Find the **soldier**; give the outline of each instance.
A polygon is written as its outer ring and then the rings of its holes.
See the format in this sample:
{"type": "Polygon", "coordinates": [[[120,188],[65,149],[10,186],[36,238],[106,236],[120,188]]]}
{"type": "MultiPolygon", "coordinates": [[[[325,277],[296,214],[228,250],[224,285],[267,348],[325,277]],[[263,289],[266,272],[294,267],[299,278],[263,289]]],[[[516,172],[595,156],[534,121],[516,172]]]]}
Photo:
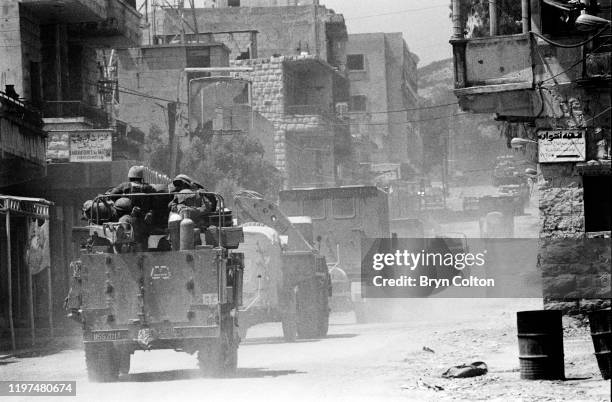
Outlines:
{"type": "MultiPolygon", "coordinates": [[[[149,184],[144,182],[144,166],[132,166],[128,172],[128,181],[121,184],[106,192],[107,195],[119,195],[156,193],[156,190],[149,184]]],[[[145,197],[140,196],[138,197],[129,197],[132,202],[134,208],[138,208],[134,212],[141,215],[145,224],[148,225],[152,224],[153,220],[153,212],[151,208],[149,200],[145,197]]]]}
{"type": "Polygon", "coordinates": [[[193,180],[188,176],[180,173],[173,181],[174,192],[177,193],[168,205],[170,212],[179,213],[186,208],[197,208],[200,214],[214,211],[216,206],[216,199],[212,200],[204,194],[206,191],[203,186],[193,180]]]}

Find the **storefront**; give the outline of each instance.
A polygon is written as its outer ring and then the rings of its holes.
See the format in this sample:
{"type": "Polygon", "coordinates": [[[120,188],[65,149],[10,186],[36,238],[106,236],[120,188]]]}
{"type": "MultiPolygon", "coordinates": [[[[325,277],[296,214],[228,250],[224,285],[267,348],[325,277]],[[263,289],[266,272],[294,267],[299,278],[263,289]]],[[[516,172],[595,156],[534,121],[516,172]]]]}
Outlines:
{"type": "Polygon", "coordinates": [[[18,347],[33,345],[42,332],[53,337],[53,296],[52,288],[49,240],[49,207],[53,204],[45,199],[0,195],[0,215],[4,223],[4,230],[0,231],[0,307],[0,322],[1,340],[10,339],[10,347],[14,350],[18,347]],[[45,331],[37,331],[38,326],[45,331]]]}

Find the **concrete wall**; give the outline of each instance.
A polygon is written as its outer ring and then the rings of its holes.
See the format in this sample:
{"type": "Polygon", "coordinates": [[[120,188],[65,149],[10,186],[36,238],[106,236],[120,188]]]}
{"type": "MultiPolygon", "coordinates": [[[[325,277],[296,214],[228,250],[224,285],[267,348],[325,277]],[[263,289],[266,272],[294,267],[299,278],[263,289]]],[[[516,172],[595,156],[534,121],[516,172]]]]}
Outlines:
{"type": "MultiPolygon", "coordinates": [[[[324,6],[308,6],[207,8],[195,10],[199,29],[204,32],[218,32],[255,30],[259,32],[257,40],[258,58],[266,58],[275,55],[298,55],[302,52],[307,52],[327,61],[331,59],[343,60],[343,56],[336,53],[343,51],[343,46],[334,43],[342,41],[342,33],[346,34],[346,30],[334,35],[335,39],[330,42],[326,35],[326,21],[330,20],[332,12],[324,6]]],[[[156,22],[157,31],[155,35],[165,36],[180,33],[180,29],[177,25],[175,19],[159,11],[156,22]]],[[[230,48],[234,46],[230,43],[224,43],[230,48]]],[[[191,29],[187,28],[187,34],[192,33],[191,29]]],[[[335,18],[342,18],[337,14],[335,18]]]]}
{"type": "MultiPolygon", "coordinates": [[[[264,7],[287,6],[294,6],[315,5],[319,5],[319,0],[240,0],[240,7],[264,7]]],[[[209,2],[209,6],[214,6],[219,8],[228,7],[228,0],[215,0],[217,1],[209,2]]]]}
{"type": "Polygon", "coordinates": [[[148,134],[153,125],[161,129],[167,140],[168,136],[168,124],[167,109],[168,101],[180,101],[177,114],[183,117],[176,123],[176,133],[183,138],[184,146],[187,146],[186,129],[187,121],[188,81],[184,69],[187,65],[187,48],[196,49],[210,49],[210,65],[198,67],[223,66],[228,66],[229,62],[227,49],[221,45],[211,46],[187,46],[175,45],[123,49],[117,50],[118,70],[118,78],[120,87],[140,94],[152,96],[152,98],[124,93],[120,94],[118,118],[148,134]]]}
{"type": "Polygon", "coordinates": [[[5,85],[15,85],[15,89],[19,94],[23,94],[23,64],[21,42],[21,32],[19,10],[19,3],[15,1],[10,1],[0,5],[0,52],[3,56],[0,59],[0,89],[3,90],[5,85]]]}

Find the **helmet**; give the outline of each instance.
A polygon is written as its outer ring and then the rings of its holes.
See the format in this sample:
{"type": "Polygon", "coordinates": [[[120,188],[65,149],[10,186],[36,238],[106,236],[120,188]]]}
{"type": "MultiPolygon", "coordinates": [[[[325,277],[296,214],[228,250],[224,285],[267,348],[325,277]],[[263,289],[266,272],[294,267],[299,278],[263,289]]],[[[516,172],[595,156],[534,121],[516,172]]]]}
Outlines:
{"type": "Polygon", "coordinates": [[[114,206],[118,213],[130,213],[132,209],[132,203],[130,199],[126,197],[122,197],[115,201],[114,206]]]}
{"type": "Polygon", "coordinates": [[[144,167],[142,166],[133,166],[129,169],[128,174],[128,179],[144,179],[144,167]]]}
{"type": "Polygon", "coordinates": [[[193,182],[193,181],[189,176],[182,174],[178,174],[173,180],[173,184],[175,187],[179,187],[188,186],[188,187],[192,186],[193,182]]]}

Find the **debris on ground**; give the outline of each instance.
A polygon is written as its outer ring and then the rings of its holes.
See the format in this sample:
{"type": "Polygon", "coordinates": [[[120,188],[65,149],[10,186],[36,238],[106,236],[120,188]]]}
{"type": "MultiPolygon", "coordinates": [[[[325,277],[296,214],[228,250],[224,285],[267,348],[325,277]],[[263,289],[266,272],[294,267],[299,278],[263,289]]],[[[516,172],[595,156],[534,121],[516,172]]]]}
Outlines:
{"type": "Polygon", "coordinates": [[[478,361],[470,364],[465,364],[451,367],[441,375],[446,378],[464,378],[480,376],[485,374],[489,371],[486,363],[478,361]]]}
{"type": "Polygon", "coordinates": [[[432,349],[426,346],[423,346],[422,350],[426,352],[434,353],[436,352],[432,349]]]}
{"type": "Polygon", "coordinates": [[[435,390],[433,391],[442,391],[445,389],[441,386],[436,384],[431,384],[426,382],[421,378],[420,377],[417,381],[417,387],[422,388],[435,390]]]}

